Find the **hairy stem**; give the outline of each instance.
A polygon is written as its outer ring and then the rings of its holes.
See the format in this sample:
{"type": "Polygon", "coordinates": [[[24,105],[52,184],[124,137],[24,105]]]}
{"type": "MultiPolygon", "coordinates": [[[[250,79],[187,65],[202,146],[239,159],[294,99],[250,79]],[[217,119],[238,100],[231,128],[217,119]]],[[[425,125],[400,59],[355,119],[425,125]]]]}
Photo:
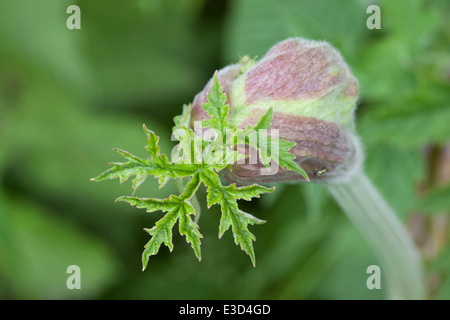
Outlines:
{"type": "Polygon", "coordinates": [[[420,253],[419,253],[407,231],[397,216],[362,170],[360,170],[347,182],[328,185],[329,190],[349,218],[359,230],[373,249],[380,261],[382,275],[385,279],[390,299],[424,299],[424,286],[420,253]]]}

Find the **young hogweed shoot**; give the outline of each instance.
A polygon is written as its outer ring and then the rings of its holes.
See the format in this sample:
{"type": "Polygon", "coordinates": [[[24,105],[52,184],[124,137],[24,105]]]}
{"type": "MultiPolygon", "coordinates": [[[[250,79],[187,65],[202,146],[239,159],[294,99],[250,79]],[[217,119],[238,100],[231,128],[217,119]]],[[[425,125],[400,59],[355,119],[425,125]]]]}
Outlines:
{"type": "Polygon", "coordinates": [[[143,198],[125,196],[118,199],[152,212],[160,210],[166,213],[151,229],[145,229],[152,237],[146,245],[142,259],[144,270],[150,256],[156,254],[163,243],[172,251],[172,229],[177,221],[180,233],[193,248],[196,256],[200,260],[200,235],[198,223],[199,211],[195,193],[202,182],[206,186],[208,207],[217,204],[221,207],[219,238],[231,227],[236,244],[249,255],[254,265],[255,259],[253,247],[254,235],[248,230],[248,226],[265,222],[241,210],[237,199],[249,200],[274,190],[255,183],[323,181],[344,211],[373,248],[383,266],[392,298],[413,299],[424,297],[420,257],[405,228],[365,175],[362,168],[363,158],[362,146],[355,132],[354,114],[358,93],[358,82],[338,51],[326,42],[292,38],[275,44],[260,61],[255,61],[247,57],[218,71],[190,105],[184,106],[183,113],[175,118],[174,134],[179,140],[171,161],[159,151],[158,137],[144,126],[148,138],[147,149],[151,157],[142,159],[125,151],[116,149],[128,162],[112,163],[113,167],[96,177],[94,181],[117,178],[122,182],[135,175],[132,184],[134,191],[151,175],[157,178],[162,188],[169,179],[177,179],[180,193],[165,199],[143,198]],[[220,176],[233,184],[223,185],[220,176]]]}
{"type": "MultiPolygon", "coordinates": [[[[248,66],[231,65],[219,71],[218,75],[230,100],[231,114],[231,123],[241,128],[254,123],[268,108],[273,108],[270,129],[279,129],[279,138],[297,143],[291,150],[297,164],[304,169],[312,181],[326,182],[327,187],[350,219],[373,248],[379,258],[391,298],[423,298],[423,286],[420,257],[409,235],[400,221],[393,211],[366,177],[363,170],[363,152],[361,143],[355,132],[354,114],[358,95],[358,82],[339,52],[326,42],[292,38],[280,42],[273,46],[261,60],[248,66]]],[[[225,176],[230,182],[245,183],[260,182],[305,182],[304,177],[291,170],[281,168],[273,175],[260,175],[261,163],[234,163],[232,170],[225,170],[225,176]]],[[[202,92],[195,97],[193,105],[193,119],[202,119],[207,116],[200,106],[205,100],[206,93],[211,84],[208,84],[202,92]]]]}

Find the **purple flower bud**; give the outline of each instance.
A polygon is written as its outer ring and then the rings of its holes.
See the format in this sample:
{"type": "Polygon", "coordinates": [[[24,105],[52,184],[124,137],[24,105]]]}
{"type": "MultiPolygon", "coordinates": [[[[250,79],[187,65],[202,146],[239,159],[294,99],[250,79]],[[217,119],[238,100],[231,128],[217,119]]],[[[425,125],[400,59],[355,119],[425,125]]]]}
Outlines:
{"type": "MultiPolygon", "coordinates": [[[[228,66],[218,72],[218,80],[227,96],[230,107],[230,122],[232,126],[244,129],[249,125],[255,125],[266,111],[272,107],[274,111],[270,129],[279,129],[279,138],[297,143],[290,151],[296,156],[295,160],[308,174],[311,180],[345,180],[362,162],[362,151],[358,139],[354,133],[354,112],[358,94],[358,82],[338,51],[326,42],[306,40],[299,38],[292,38],[280,42],[271,48],[263,58],[256,63],[248,59],[243,59],[240,63],[228,66]]],[[[231,181],[241,183],[261,182],[306,181],[301,175],[295,172],[280,168],[275,175],[260,175],[261,163],[253,164],[233,164],[232,170],[225,176],[231,181]]],[[[208,117],[201,104],[206,102],[206,94],[211,91],[212,79],[194,99],[192,113],[192,121],[203,120],[208,117]]]]}

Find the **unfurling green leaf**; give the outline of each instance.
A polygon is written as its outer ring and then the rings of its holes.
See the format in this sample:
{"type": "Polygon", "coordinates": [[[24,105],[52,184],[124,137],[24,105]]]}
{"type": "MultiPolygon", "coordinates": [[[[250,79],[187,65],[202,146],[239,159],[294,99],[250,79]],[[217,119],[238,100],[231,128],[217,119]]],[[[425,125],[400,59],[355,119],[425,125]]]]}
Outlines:
{"type": "Polygon", "coordinates": [[[254,186],[238,188],[234,184],[224,187],[221,183],[217,174],[211,170],[203,170],[201,174],[202,180],[207,187],[208,195],[208,206],[215,204],[219,204],[222,212],[219,229],[219,239],[232,225],[232,231],[234,235],[235,243],[241,247],[251,258],[253,265],[255,265],[255,257],[252,243],[255,239],[254,235],[248,230],[248,224],[261,224],[266,222],[242,211],[238,207],[237,199],[242,199],[249,200],[254,197],[258,197],[262,193],[272,192],[274,190],[259,186],[254,186]]]}
{"type": "Polygon", "coordinates": [[[144,208],[148,212],[152,212],[160,210],[167,213],[164,217],[157,221],[154,227],[150,229],[145,229],[152,237],[150,241],[145,245],[145,249],[142,256],[143,270],[147,267],[149,256],[157,254],[162,243],[164,243],[171,251],[173,250],[172,235],[172,230],[178,219],[179,223],[179,230],[180,234],[186,236],[187,242],[191,244],[197,258],[201,260],[200,241],[202,237],[198,229],[198,225],[190,219],[190,215],[196,215],[193,206],[187,201],[193,196],[199,185],[200,181],[197,174],[195,174],[183,193],[179,196],[173,195],[166,199],[160,199],[129,197],[124,196],[117,199],[117,201],[124,201],[139,208],[144,208]]]}
{"type": "Polygon", "coordinates": [[[183,106],[183,110],[181,115],[178,115],[174,117],[174,124],[173,131],[180,128],[188,128],[190,125],[192,106],[192,104],[188,104],[183,106]]]}
{"type": "Polygon", "coordinates": [[[213,78],[213,84],[210,92],[207,96],[208,102],[203,105],[204,110],[208,113],[211,118],[203,121],[203,126],[210,126],[214,129],[218,130],[225,137],[225,131],[228,127],[229,113],[229,106],[225,104],[227,99],[225,94],[223,93],[217,77],[217,71],[213,78]]]}
{"type": "Polygon", "coordinates": [[[173,227],[178,223],[180,233],[192,247],[197,258],[201,259],[201,235],[197,221],[199,216],[196,192],[202,182],[207,188],[207,207],[217,204],[221,207],[221,216],[219,228],[219,238],[231,227],[235,243],[250,256],[251,261],[255,266],[255,257],[253,243],[255,236],[249,231],[248,226],[265,222],[239,209],[238,199],[250,201],[264,193],[270,193],[275,189],[257,185],[238,187],[234,184],[223,186],[218,173],[229,165],[248,156],[236,151],[236,145],[242,143],[251,145],[260,152],[260,157],[266,165],[273,158],[284,168],[292,169],[304,174],[303,170],[292,160],[296,157],[287,151],[295,144],[271,136],[268,137],[258,133],[269,129],[273,111],[269,109],[256,125],[243,130],[231,127],[229,123],[229,109],[226,96],[222,91],[216,73],[214,77],[211,91],[207,96],[208,101],[202,106],[210,117],[202,122],[212,137],[205,138],[197,135],[190,127],[192,105],[184,106],[182,115],[175,117],[174,136],[179,142],[172,154],[175,158],[170,161],[166,155],[160,152],[159,137],[144,125],[143,128],[147,136],[147,149],[149,156],[145,160],[120,149],[114,149],[128,161],[121,163],[111,163],[112,167],[92,180],[97,181],[118,178],[122,182],[135,175],[132,183],[133,193],[150,175],[158,179],[161,188],[171,179],[176,180],[180,191],[179,195],[172,195],[167,199],[143,198],[131,196],[121,196],[115,201],[123,201],[149,212],[162,211],[164,215],[153,227],[144,229],[151,237],[142,254],[143,270],[147,267],[150,256],[157,254],[162,244],[173,250],[173,227]],[[250,141],[244,136],[251,134],[251,130],[258,132],[256,141],[250,141]],[[269,150],[263,150],[269,144],[269,150]],[[196,216],[194,221],[191,216],[196,216]]]}

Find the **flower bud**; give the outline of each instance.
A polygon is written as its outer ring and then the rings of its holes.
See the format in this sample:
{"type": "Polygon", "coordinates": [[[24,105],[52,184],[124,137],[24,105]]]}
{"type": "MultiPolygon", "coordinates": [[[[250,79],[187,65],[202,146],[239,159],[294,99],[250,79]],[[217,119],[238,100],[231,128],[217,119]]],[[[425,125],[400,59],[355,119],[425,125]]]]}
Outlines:
{"type": "MultiPolygon", "coordinates": [[[[291,38],[274,45],[261,60],[256,63],[244,58],[240,63],[226,67],[218,72],[218,80],[227,96],[230,112],[230,126],[244,129],[249,125],[255,125],[269,108],[273,108],[273,116],[270,129],[279,129],[279,138],[297,143],[290,151],[296,156],[295,160],[307,173],[311,180],[344,181],[362,164],[362,151],[357,137],[354,133],[354,112],[358,94],[358,82],[338,51],[326,42],[309,40],[298,38],[291,38]]],[[[260,170],[263,165],[259,163],[234,164],[231,171],[225,175],[228,180],[239,183],[263,182],[306,181],[301,175],[293,171],[279,168],[274,175],[261,175],[260,170]]],[[[206,102],[206,96],[211,90],[212,80],[194,99],[192,113],[192,121],[204,120],[208,116],[201,106],[206,102]]]]}

